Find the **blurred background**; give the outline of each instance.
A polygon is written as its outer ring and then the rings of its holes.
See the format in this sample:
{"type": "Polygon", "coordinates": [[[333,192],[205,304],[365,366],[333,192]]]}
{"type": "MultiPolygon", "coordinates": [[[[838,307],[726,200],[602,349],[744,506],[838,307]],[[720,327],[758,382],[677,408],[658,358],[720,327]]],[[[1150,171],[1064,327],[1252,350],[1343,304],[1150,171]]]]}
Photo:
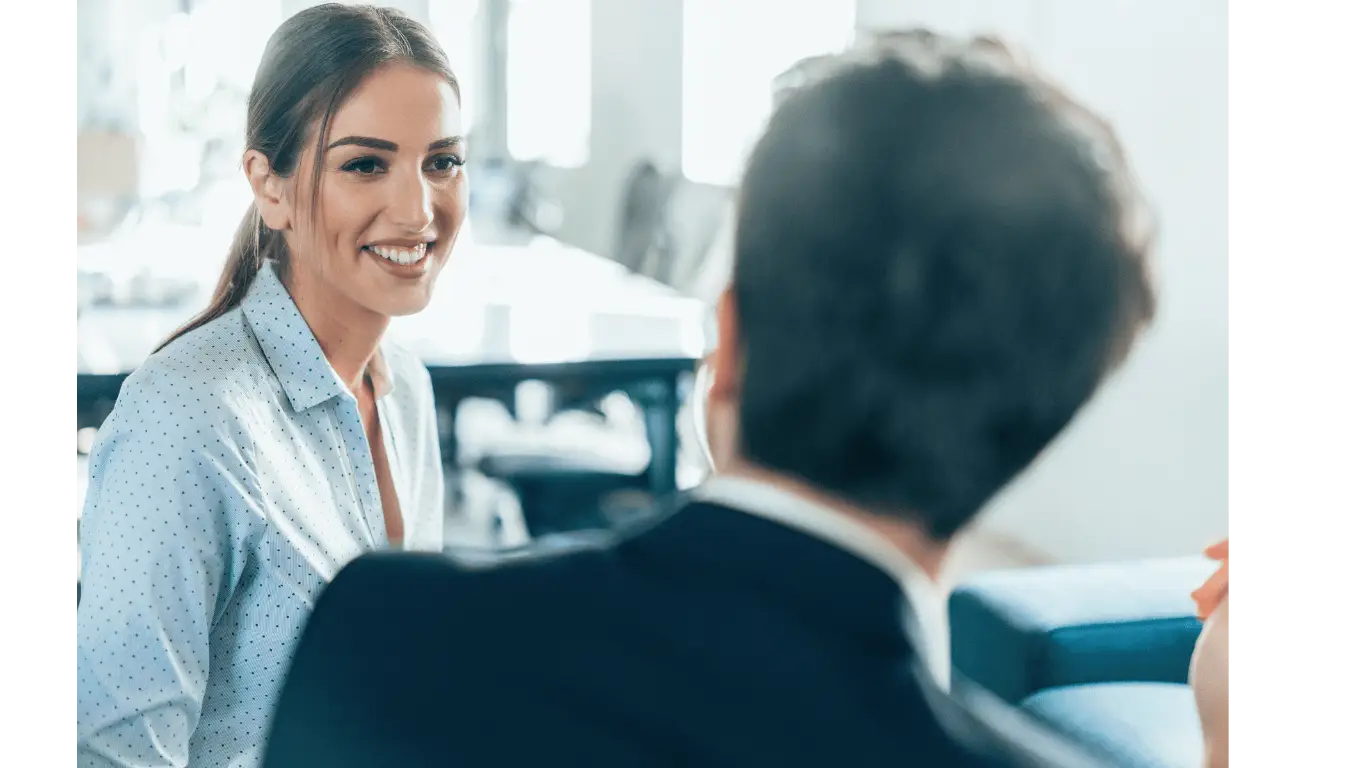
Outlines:
{"type": "MultiPolygon", "coordinates": [[[[455,261],[429,311],[396,324],[393,332],[428,361],[437,391],[450,484],[451,546],[506,546],[586,528],[608,529],[699,481],[706,469],[691,415],[692,371],[707,345],[709,306],[726,280],[730,202],[749,146],[765,124],[776,88],[797,75],[805,59],[840,50],[869,32],[924,25],[946,32],[992,32],[1020,46],[1069,90],[1113,122],[1160,219],[1156,264],[1162,300],[1156,325],[1125,368],[1042,461],[997,500],[960,556],[961,569],[1191,554],[1227,531],[1227,3],[1171,0],[636,0],[408,0],[389,2],[432,27],[460,75],[470,151],[471,212],[455,261]]],[[[78,485],[85,484],[85,455],[123,380],[164,336],[204,306],[250,194],[240,170],[246,98],[264,43],[281,20],[313,3],[296,0],[78,0],[78,485]]]]}

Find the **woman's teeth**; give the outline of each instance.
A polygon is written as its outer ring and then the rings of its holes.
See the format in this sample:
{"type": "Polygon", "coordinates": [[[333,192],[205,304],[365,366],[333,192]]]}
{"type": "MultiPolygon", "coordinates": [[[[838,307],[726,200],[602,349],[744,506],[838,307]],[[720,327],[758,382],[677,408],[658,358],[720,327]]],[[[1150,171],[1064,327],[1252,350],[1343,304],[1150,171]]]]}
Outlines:
{"type": "Polygon", "coordinates": [[[411,265],[420,261],[424,258],[426,250],[426,243],[411,248],[388,246],[365,246],[370,250],[385,259],[401,265],[411,265]]]}

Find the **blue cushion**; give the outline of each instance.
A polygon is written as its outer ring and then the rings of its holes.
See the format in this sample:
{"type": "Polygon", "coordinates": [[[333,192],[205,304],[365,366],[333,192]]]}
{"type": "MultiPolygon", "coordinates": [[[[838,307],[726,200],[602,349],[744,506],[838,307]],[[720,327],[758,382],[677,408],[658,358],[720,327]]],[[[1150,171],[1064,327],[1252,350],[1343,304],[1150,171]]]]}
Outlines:
{"type": "Polygon", "coordinates": [[[959,672],[1009,703],[1018,703],[1031,694],[1052,688],[1106,682],[1184,682],[1200,626],[1189,594],[1218,566],[1203,558],[1178,558],[1165,560],[1050,567],[979,574],[962,583],[949,598],[953,663],[959,672]]]}
{"type": "Polygon", "coordinates": [[[1188,686],[1174,683],[1102,683],[1050,689],[1030,696],[1021,704],[1024,709],[1080,744],[1111,759],[1122,768],[1199,768],[1202,762],[1203,742],[1193,696],[1188,686]]]}

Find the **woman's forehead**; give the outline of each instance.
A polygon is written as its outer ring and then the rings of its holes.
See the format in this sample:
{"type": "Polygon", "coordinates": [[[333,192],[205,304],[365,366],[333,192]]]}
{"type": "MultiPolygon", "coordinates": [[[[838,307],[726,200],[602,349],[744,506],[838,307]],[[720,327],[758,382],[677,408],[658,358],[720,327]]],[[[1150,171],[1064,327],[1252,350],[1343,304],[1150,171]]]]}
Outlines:
{"type": "Polygon", "coordinates": [[[360,136],[378,139],[398,145],[400,151],[425,152],[431,142],[460,135],[462,123],[460,104],[454,88],[439,74],[410,65],[395,64],[383,67],[368,75],[337,111],[330,125],[328,141],[334,141],[341,137],[360,136]]]}

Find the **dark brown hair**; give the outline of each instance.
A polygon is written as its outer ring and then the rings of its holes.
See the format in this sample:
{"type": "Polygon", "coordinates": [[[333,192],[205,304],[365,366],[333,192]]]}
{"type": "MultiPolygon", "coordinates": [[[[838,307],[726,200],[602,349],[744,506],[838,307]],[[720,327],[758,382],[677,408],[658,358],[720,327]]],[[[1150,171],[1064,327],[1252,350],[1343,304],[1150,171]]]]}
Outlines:
{"type": "MultiPolygon", "coordinates": [[[[305,9],[286,20],[269,39],[249,95],[245,147],[264,154],[273,173],[286,177],[294,175],[310,131],[317,125],[317,145],[312,172],[313,206],[316,211],[326,138],[332,119],[339,107],[370,73],[389,63],[407,63],[435,72],[450,83],[459,98],[459,86],[446,55],[432,33],[397,9],[329,3],[305,9]]],[[[254,202],[245,214],[232,241],[226,263],[208,307],[158,347],[158,351],[180,337],[229,312],[240,304],[258,270],[269,259],[287,267],[288,251],[283,234],[264,227],[254,202]]]]}
{"type": "Polygon", "coordinates": [[[1150,238],[1143,202],[1134,190],[1124,155],[1107,126],[993,40],[957,41],[923,31],[883,37],[823,65],[810,81],[785,95],[753,152],[740,189],[736,229],[734,287],[744,372],[739,393],[740,453],[758,465],[802,480],[862,508],[911,520],[941,540],[954,534],[1058,435],[1126,354],[1155,309],[1147,263],[1150,238]]]}

